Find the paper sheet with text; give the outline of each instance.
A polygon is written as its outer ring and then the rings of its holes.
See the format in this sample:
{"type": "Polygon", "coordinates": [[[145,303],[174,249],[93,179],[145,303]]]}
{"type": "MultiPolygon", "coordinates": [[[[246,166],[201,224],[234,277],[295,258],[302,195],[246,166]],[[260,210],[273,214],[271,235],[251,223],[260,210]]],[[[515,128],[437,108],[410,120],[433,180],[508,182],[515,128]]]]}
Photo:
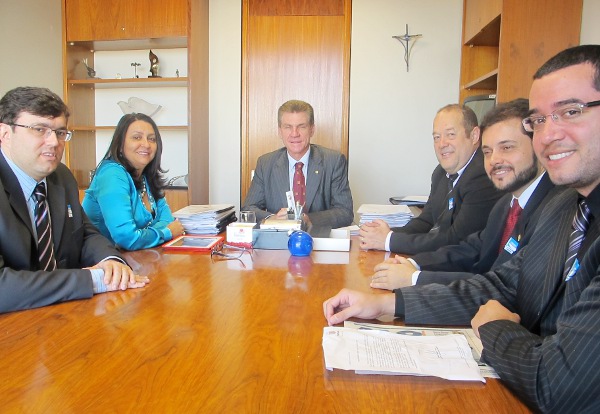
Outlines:
{"type": "Polygon", "coordinates": [[[481,375],[487,378],[499,378],[499,376],[493,368],[481,361],[481,354],[483,350],[483,346],[481,341],[475,334],[472,328],[442,328],[428,327],[402,326],[378,324],[363,322],[358,322],[344,321],[344,327],[349,328],[365,330],[381,330],[402,335],[415,336],[441,336],[451,334],[460,334],[464,335],[468,342],[475,360],[478,363],[481,375]]]}
{"type": "Polygon", "coordinates": [[[324,327],[322,344],[324,352],[326,368],[331,369],[335,368],[349,370],[354,370],[358,373],[369,374],[379,374],[433,376],[451,380],[476,381],[485,382],[464,335],[452,334],[441,336],[408,336],[377,330],[365,330],[348,328],[324,327]]]}

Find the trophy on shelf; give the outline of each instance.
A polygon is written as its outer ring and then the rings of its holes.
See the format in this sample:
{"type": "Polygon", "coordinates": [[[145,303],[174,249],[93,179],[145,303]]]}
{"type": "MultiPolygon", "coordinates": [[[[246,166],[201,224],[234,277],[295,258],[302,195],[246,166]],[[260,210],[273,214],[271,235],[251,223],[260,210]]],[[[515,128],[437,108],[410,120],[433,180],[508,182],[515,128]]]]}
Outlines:
{"type": "Polygon", "coordinates": [[[159,60],[157,56],[150,49],[149,53],[150,67],[151,76],[150,74],[149,78],[157,78],[162,77],[158,75],[159,65],[159,60]]]}

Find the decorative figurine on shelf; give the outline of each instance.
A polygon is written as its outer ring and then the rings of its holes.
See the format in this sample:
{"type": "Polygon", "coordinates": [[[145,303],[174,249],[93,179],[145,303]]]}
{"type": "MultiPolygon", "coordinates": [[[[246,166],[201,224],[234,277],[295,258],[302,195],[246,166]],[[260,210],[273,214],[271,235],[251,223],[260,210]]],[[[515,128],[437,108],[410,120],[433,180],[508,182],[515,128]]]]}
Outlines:
{"type": "Polygon", "coordinates": [[[157,78],[162,77],[158,75],[159,65],[159,60],[157,56],[150,49],[149,55],[150,65],[150,69],[151,75],[148,77],[153,78],[157,78]]]}
{"type": "Polygon", "coordinates": [[[179,78],[180,77],[180,73],[178,68],[176,71],[176,77],[179,78]]]}
{"type": "Polygon", "coordinates": [[[141,66],[141,64],[137,62],[132,62],[131,65],[132,66],[134,67],[134,78],[139,78],[139,75],[137,75],[137,67],[140,66],[141,66]]]}
{"type": "Polygon", "coordinates": [[[88,66],[87,59],[88,58],[84,58],[81,62],[83,63],[87,70],[87,74],[88,78],[92,79],[96,78],[96,72],[92,67],[88,66]]]}

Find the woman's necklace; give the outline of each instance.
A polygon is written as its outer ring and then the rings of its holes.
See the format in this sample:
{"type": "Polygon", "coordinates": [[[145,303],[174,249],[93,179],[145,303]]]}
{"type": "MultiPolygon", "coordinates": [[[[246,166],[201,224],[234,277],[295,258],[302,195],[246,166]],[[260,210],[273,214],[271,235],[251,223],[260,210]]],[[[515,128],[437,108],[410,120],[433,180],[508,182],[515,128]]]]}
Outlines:
{"type": "Polygon", "coordinates": [[[142,188],[140,192],[140,198],[141,196],[142,200],[147,192],[147,189],[145,180],[142,180],[142,188]]]}

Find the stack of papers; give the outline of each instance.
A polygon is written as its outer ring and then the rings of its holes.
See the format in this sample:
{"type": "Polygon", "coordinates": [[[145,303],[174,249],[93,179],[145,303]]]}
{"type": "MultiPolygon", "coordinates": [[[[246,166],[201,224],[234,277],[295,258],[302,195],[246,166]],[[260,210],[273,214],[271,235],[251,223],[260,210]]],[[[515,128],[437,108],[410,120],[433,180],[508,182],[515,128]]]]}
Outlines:
{"type": "Polygon", "coordinates": [[[353,370],[358,374],[370,374],[434,376],[450,380],[477,381],[485,382],[465,336],[458,333],[450,333],[441,336],[433,335],[406,335],[378,330],[330,327],[325,327],[323,333],[323,348],[326,368],[330,370],[334,368],[338,369],[353,370]]]}
{"type": "Polygon", "coordinates": [[[360,216],[360,225],[378,219],[385,221],[391,228],[405,226],[414,216],[408,205],[395,205],[387,204],[383,205],[373,204],[364,204],[359,207],[357,212],[360,216]]]}
{"type": "Polygon", "coordinates": [[[386,325],[364,322],[358,322],[344,321],[344,328],[367,331],[372,330],[376,330],[383,331],[398,335],[415,337],[432,336],[443,336],[455,334],[464,336],[468,343],[474,360],[476,361],[480,371],[481,376],[488,378],[492,378],[499,379],[500,377],[492,367],[481,361],[481,354],[483,350],[483,346],[481,341],[475,334],[472,328],[445,328],[427,327],[405,326],[386,325]]]}
{"type": "Polygon", "coordinates": [[[212,235],[216,235],[224,231],[228,224],[237,220],[235,214],[234,205],[218,204],[216,205],[190,205],[175,212],[173,216],[181,222],[187,234],[212,235]]]}
{"type": "Polygon", "coordinates": [[[272,216],[263,221],[260,225],[260,229],[281,230],[301,230],[301,220],[282,219],[278,219],[272,216]]]}

